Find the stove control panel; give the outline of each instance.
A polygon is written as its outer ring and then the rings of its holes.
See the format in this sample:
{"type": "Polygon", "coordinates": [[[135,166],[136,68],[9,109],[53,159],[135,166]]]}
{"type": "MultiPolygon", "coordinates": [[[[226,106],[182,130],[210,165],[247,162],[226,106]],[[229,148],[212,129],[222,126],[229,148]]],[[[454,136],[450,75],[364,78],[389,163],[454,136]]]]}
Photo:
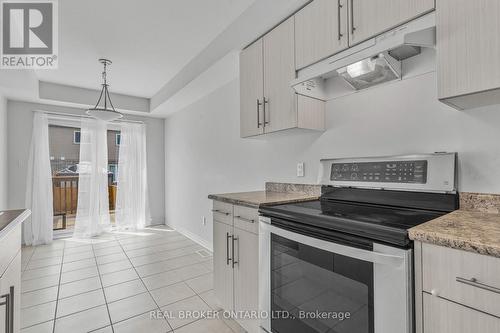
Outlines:
{"type": "Polygon", "coordinates": [[[387,161],[348,163],[332,163],[331,170],[330,180],[335,181],[373,182],[388,183],[401,183],[424,184],[427,182],[427,160],[408,160],[404,161],[387,161]]]}

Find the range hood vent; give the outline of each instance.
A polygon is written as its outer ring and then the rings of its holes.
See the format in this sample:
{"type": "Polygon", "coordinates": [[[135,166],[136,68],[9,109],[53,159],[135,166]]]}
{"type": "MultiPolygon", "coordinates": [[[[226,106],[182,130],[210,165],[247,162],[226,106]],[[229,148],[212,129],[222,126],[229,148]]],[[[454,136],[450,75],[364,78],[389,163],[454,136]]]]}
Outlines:
{"type": "Polygon", "coordinates": [[[337,72],[354,90],[362,90],[381,83],[392,81],[397,79],[401,79],[401,62],[390,55],[389,52],[385,52],[373,57],[365,59],[337,70],[337,72]]]}
{"type": "Polygon", "coordinates": [[[423,48],[435,48],[435,13],[429,14],[360,44],[354,46],[327,59],[298,71],[298,78],[291,83],[292,87],[300,94],[324,100],[328,100],[333,95],[331,90],[340,89],[354,92],[375,86],[383,83],[402,79],[403,75],[402,68],[403,61],[421,54],[423,48]]]}

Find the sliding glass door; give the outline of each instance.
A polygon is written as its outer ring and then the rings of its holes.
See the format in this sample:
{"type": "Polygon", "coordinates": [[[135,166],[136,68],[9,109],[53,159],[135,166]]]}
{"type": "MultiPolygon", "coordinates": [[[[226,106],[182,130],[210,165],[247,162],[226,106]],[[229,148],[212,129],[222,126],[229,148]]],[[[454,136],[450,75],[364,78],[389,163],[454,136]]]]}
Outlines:
{"type": "MultiPolygon", "coordinates": [[[[53,230],[71,231],[74,226],[77,208],[78,198],[78,181],[79,175],[78,171],[80,156],[80,128],[75,126],[66,126],[59,124],[51,124],[49,127],[49,139],[50,159],[52,174],[53,200],[53,211],[54,215],[53,230]]],[[[115,220],[114,215],[117,189],[116,184],[117,180],[120,136],[120,132],[116,130],[108,130],[107,134],[108,156],[108,180],[109,206],[111,223],[113,224],[115,220]]]]}

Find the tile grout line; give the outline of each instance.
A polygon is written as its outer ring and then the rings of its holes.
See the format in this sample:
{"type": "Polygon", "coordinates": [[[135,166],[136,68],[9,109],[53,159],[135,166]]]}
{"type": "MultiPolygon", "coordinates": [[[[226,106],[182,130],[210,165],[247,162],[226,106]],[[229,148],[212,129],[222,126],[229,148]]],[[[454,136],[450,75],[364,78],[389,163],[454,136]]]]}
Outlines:
{"type": "Polygon", "coordinates": [[[55,307],[53,323],[53,327],[52,332],[55,333],[55,327],[59,302],[59,295],[61,287],[62,271],[64,256],[65,249],[66,247],[66,243],[64,243],[62,256],[61,259],[61,265],[59,275],[59,282],[57,286],[56,306],[55,307]]]}
{"type": "MultiPolygon", "coordinates": [[[[99,273],[100,276],[120,272],[134,268],[140,279],[145,278],[164,273],[199,264],[207,262],[205,261],[195,263],[186,265],[176,268],[156,273],[141,277],[133,265],[131,264],[132,267],[108,273],[102,274],[99,273]]],[[[61,283],[46,287],[32,290],[21,293],[24,294],[35,292],[42,290],[61,286],[67,284],[73,283],[97,277],[99,275],[95,275],[72,281],[64,283],[61,283]]],[[[109,285],[105,287],[89,290],[61,298],[59,299],[65,299],[101,289],[103,289],[125,283],[130,282],[137,279],[125,281],[118,283],[109,285]]],[[[150,290],[156,290],[182,282],[187,281],[188,280],[182,280],[156,288],[150,290]]],[[[56,300],[44,302],[25,307],[28,308],[48,303],[55,301],[56,300]]],[[[212,273],[210,272],[198,275],[192,276],[189,280],[200,277],[204,275],[212,273]]],[[[131,296],[118,299],[120,300],[125,299],[131,296]]],[[[36,278],[32,279],[26,280],[25,281],[35,280],[36,278]]],[[[62,271],[61,277],[62,279],[62,274],[67,273],[62,271]]],[[[68,272],[74,272],[75,270],[68,272]]],[[[51,276],[57,274],[52,274],[51,276]]],[[[112,302],[119,301],[116,300],[112,302]]],[[[143,281],[142,281],[145,286],[143,281]]]]}
{"type": "Polygon", "coordinates": [[[114,328],[112,324],[112,321],[110,313],[106,295],[103,284],[99,269],[99,267],[96,256],[95,255],[93,244],[91,244],[92,250],[92,251],[94,254],[94,261],[95,259],[98,275],[98,276],[101,286],[101,288],[103,295],[107,311],[112,333],[114,333],[114,328]]]}
{"type": "MultiPolygon", "coordinates": [[[[157,311],[161,311],[161,309],[159,305],[156,300],[151,293],[151,292],[147,287],[145,283],[142,278],[137,271],[136,268],[128,256],[128,255],[120,242],[118,241],[125,255],[128,259],[133,268],[142,284],[153,301],[156,305],[157,309],[157,311]]],[[[168,332],[174,332],[174,330],[172,326],[165,317],[164,319],[165,321],[170,328],[170,331],[168,332]]]]}
{"type": "MultiPolygon", "coordinates": [[[[56,309],[55,309],[53,326],[52,331],[55,332],[55,323],[57,319],[57,311],[60,299],[59,299],[62,283],[62,276],[65,272],[63,272],[64,262],[65,257],[76,253],[67,254],[66,251],[70,249],[78,248],[79,246],[66,247],[67,243],[64,243],[63,249],[57,249],[57,251],[62,250],[63,254],[61,257],[61,263],[56,265],[50,265],[38,267],[33,269],[42,269],[48,267],[56,266],[60,265],[59,270],[59,284],[25,292],[26,293],[34,292],[40,290],[57,287],[56,309]]],[[[143,277],[139,275],[135,266],[118,238],[115,235],[113,239],[109,239],[110,242],[116,242],[115,246],[120,248],[126,259],[112,261],[103,265],[111,264],[117,262],[127,260],[128,262],[134,270],[149,296],[151,297],[157,309],[161,309],[144,282],[143,277]]],[[[113,323],[110,316],[108,301],[104,292],[104,287],[102,279],[102,276],[108,274],[116,273],[121,271],[131,269],[128,268],[102,274],[99,269],[99,265],[97,262],[96,250],[94,246],[96,243],[90,244],[93,255],[91,258],[84,258],[67,263],[70,263],[93,259],[96,266],[101,287],[103,291],[111,327],[113,323]]],[[[145,255],[143,256],[152,255],[156,255],[182,249],[187,249],[196,246],[197,244],[186,246],[179,241],[175,240],[173,243],[179,242],[180,248],[172,248],[167,250],[157,251],[145,255]]],[[[194,295],[199,296],[206,305],[210,308],[210,305],[195,291],[185,282],[188,280],[183,280],[176,283],[182,282],[193,291],[194,295]]],[[[33,257],[37,252],[35,248],[30,254],[30,256],[26,263],[25,267],[28,267],[33,257]]],[[[171,258],[158,261],[162,262],[184,257],[191,254],[184,254],[182,255],[177,255],[171,258]]],[[[166,271],[178,269],[188,266],[199,264],[204,264],[205,260],[198,263],[194,263],[190,265],[186,265],[166,271]]],[[[160,245],[147,246],[143,248],[152,248],[166,244],[171,244],[167,241],[164,243],[160,243],[160,245]]],[[[66,297],[67,298],[94,291],[100,289],[95,289],[91,291],[87,291],[66,297]]],[[[92,268],[92,266],[81,268],[68,271],[67,272],[70,272],[92,268]]],[[[95,278],[95,276],[91,277],[87,277],[83,279],[76,280],[64,283],[66,284],[83,280],[90,278],[95,278]]],[[[145,312],[116,322],[116,323],[147,313],[145,312]]],[[[30,308],[30,307],[49,303],[55,301],[49,301],[30,306],[25,308],[30,308]]],[[[113,301],[113,302],[129,298],[137,295],[132,295],[113,301]]],[[[29,327],[51,321],[52,320],[48,320],[28,326],[29,327]]],[[[76,313],[91,309],[91,308],[79,311],[61,317],[66,317],[76,313]]],[[[108,286],[109,287],[132,281],[133,280],[118,283],[108,286]]],[[[205,273],[188,278],[192,279],[209,273],[205,273]]],[[[116,254],[117,253],[110,253],[99,256],[99,257],[116,254]]],[[[166,321],[170,329],[173,329],[167,319],[166,321]]],[[[45,258],[40,258],[39,260],[48,259],[52,258],[49,256],[45,258]]],[[[166,272],[164,271],[149,275],[149,276],[166,272]]],[[[145,264],[145,265],[159,263],[156,262],[145,264]]],[[[111,247],[106,245],[103,249],[111,247]]],[[[25,280],[26,281],[37,279],[36,278],[25,280]]],[[[167,304],[172,304],[182,300],[181,300],[167,304]]],[[[129,251],[133,251],[137,249],[132,249],[129,251]]],[[[112,327],[112,331],[114,332],[114,327],[112,327]]],[[[136,267],[144,266],[143,264],[136,267]]],[[[49,274],[48,276],[57,274],[49,274]]],[[[164,286],[155,289],[163,288],[164,286]]],[[[46,276],[42,276],[41,278],[46,277],[46,276]]],[[[101,329],[100,327],[95,330],[101,329]]],[[[57,255],[53,257],[58,257],[57,255]]],[[[80,253],[85,251],[81,251],[80,253]]],[[[182,325],[181,327],[186,325],[182,325]]]]}

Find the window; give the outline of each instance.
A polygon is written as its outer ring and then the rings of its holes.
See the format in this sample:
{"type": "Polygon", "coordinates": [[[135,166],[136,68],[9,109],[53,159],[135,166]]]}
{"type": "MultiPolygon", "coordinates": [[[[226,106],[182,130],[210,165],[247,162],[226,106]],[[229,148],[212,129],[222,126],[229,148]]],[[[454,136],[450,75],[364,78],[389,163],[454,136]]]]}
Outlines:
{"type": "Polygon", "coordinates": [[[116,164],[108,164],[108,172],[112,174],[112,182],[114,185],[117,181],[117,177],[118,165],[116,164]]]}
{"type": "Polygon", "coordinates": [[[73,143],[76,144],[80,144],[81,135],[81,131],[77,130],[76,129],[73,133],[73,143]]]}
{"type": "Polygon", "coordinates": [[[115,136],[115,145],[118,146],[120,145],[121,138],[121,134],[120,133],[116,133],[115,136]]]}

